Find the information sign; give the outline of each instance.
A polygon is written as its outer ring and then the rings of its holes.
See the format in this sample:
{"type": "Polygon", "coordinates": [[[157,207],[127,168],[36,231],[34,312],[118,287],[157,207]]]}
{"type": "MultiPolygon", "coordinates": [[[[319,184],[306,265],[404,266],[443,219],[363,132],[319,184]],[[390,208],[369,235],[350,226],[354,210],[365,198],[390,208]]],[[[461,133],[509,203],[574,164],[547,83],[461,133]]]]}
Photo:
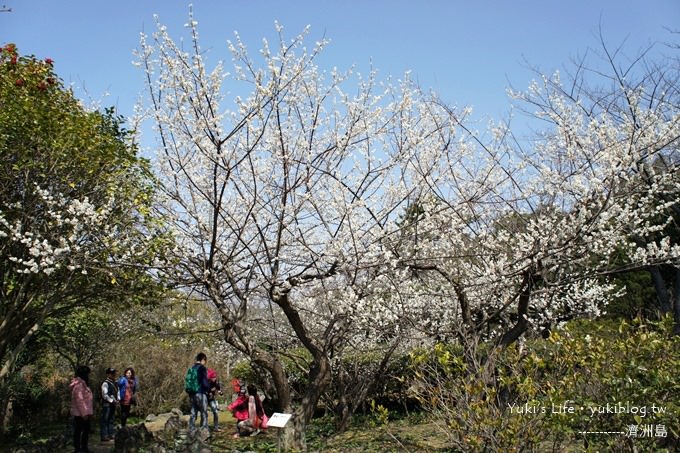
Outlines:
{"type": "Polygon", "coordinates": [[[292,414],[278,413],[273,413],[268,422],[266,427],[280,428],[286,427],[285,426],[292,416],[292,414]]]}

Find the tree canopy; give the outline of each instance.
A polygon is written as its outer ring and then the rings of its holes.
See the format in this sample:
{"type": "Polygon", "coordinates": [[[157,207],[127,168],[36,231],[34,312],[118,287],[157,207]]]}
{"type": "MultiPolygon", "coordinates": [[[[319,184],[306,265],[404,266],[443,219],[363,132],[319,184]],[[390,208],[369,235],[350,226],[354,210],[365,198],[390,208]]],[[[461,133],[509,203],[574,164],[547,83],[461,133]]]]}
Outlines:
{"type": "Polygon", "coordinates": [[[160,225],[149,215],[154,185],[145,160],[139,157],[121,118],[111,109],[103,112],[87,110],[62,83],[54,72],[52,60],[20,55],[15,45],[9,44],[0,50],[0,278],[0,378],[10,373],[18,355],[46,318],[64,316],[76,307],[91,306],[104,302],[120,302],[132,298],[143,298],[152,280],[143,267],[162,255],[160,225]]]}
{"type": "Polygon", "coordinates": [[[302,346],[310,356],[303,400],[292,421],[297,448],[304,445],[304,430],[344,351],[377,348],[388,358],[395,347],[431,343],[442,336],[465,338],[483,336],[508,346],[529,330],[580,316],[597,316],[621,290],[603,277],[611,272],[662,264],[677,266],[680,248],[663,227],[672,221],[671,211],[677,204],[677,146],[680,139],[680,117],[674,68],[645,66],[642,56],[622,70],[616,58],[605,59],[607,70],[590,71],[585,61],[566,83],[560,75],[542,76],[526,90],[511,95],[545,125],[529,145],[513,138],[512,128],[504,123],[494,124],[485,135],[471,128],[468,108],[453,108],[417,86],[407,75],[396,81],[317,67],[316,57],[326,43],[320,40],[311,50],[304,45],[306,32],[288,41],[280,26],[277,44],[264,43],[257,60],[238,39],[230,45],[234,70],[229,74],[220,62],[211,67],[199,43],[196,21],[189,20],[191,47],[178,44],[161,23],[152,37],[143,36],[138,59],[148,81],[147,112],[157,128],[159,147],[156,170],[164,195],[160,208],[177,236],[177,254],[167,276],[211,302],[219,312],[227,342],[271,373],[283,407],[290,405],[290,389],[279,361],[294,346],[302,346]],[[232,108],[225,101],[226,91],[245,87],[247,95],[236,97],[232,108]],[[600,84],[593,88],[584,82],[583,71],[600,84]]]}

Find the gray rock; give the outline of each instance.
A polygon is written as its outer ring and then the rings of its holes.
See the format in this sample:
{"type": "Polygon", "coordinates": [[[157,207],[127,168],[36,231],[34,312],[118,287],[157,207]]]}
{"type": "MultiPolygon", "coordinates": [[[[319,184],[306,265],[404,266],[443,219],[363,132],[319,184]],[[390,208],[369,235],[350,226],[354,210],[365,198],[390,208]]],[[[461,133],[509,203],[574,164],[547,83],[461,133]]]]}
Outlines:
{"type": "Polygon", "coordinates": [[[116,453],[138,453],[146,444],[152,440],[152,436],[145,427],[144,423],[140,424],[123,427],[116,432],[114,448],[116,453]]]}

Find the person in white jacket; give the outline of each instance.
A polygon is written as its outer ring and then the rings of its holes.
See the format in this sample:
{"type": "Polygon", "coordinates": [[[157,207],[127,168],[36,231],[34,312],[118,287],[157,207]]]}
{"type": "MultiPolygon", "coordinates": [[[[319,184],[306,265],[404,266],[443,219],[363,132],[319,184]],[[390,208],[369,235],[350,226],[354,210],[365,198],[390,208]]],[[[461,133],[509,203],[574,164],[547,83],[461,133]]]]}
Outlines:
{"type": "Polygon", "coordinates": [[[119,392],[118,387],[115,381],[115,375],[116,371],[113,367],[105,370],[106,378],[103,382],[100,389],[102,402],[102,413],[100,427],[101,442],[107,442],[113,440],[115,434],[114,429],[116,410],[119,400],[119,392]]]}

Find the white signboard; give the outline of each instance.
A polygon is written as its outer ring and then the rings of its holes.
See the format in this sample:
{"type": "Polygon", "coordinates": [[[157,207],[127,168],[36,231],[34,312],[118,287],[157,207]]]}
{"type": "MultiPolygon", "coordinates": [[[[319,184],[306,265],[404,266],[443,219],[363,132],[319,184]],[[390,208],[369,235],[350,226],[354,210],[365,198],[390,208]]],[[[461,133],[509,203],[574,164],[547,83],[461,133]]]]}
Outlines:
{"type": "Polygon", "coordinates": [[[292,416],[292,414],[278,413],[273,413],[268,422],[267,427],[281,428],[285,427],[285,426],[292,416]]]}

